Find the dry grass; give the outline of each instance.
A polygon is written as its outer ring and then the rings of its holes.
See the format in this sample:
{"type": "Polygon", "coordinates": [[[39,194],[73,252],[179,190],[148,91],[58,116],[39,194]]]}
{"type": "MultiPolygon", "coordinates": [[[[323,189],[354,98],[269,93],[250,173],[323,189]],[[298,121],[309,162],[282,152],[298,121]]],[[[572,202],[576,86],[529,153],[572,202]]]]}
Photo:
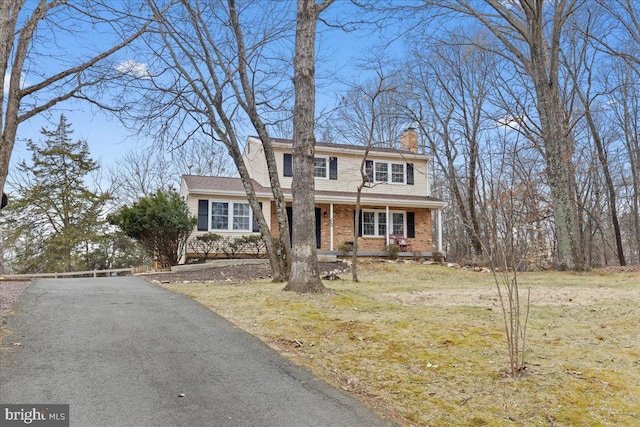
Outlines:
{"type": "Polygon", "coordinates": [[[640,426],[640,274],[557,273],[553,272],[520,275],[523,284],[531,287],[531,307],[528,331],[527,374],[518,380],[506,376],[508,358],[496,290],[490,274],[462,271],[439,266],[377,263],[363,266],[360,273],[361,282],[339,281],[326,283],[335,293],[313,296],[282,292],[283,285],[263,282],[235,285],[210,283],[166,286],[188,295],[226,317],[297,363],[308,367],[318,376],[355,395],[387,417],[407,426],[499,426],[528,425],[563,426],[640,426]]]}

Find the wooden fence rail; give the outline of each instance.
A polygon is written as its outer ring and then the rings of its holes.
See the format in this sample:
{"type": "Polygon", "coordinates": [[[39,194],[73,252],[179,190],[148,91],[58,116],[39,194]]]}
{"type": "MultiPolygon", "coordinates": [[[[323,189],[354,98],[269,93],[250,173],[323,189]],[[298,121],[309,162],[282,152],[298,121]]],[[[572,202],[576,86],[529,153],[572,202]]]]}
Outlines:
{"type": "Polygon", "coordinates": [[[0,276],[0,280],[10,281],[25,280],[36,278],[51,278],[74,277],[82,277],[86,276],[93,277],[112,275],[113,273],[118,274],[124,273],[129,274],[133,274],[135,268],[123,268],[119,269],[96,270],[73,272],[42,273],[10,275],[0,276]]]}

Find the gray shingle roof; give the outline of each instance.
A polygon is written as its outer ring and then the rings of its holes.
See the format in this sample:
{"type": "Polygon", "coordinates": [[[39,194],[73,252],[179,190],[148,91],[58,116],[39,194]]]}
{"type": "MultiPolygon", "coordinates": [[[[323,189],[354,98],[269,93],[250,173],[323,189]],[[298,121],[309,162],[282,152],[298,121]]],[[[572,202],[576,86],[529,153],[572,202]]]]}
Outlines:
{"type": "MultiPolygon", "coordinates": [[[[214,195],[217,193],[222,194],[236,194],[242,196],[246,195],[241,179],[236,177],[222,177],[183,175],[183,179],[190,193],[204,193],[214,195]]],[[[435,197],[427,196],[389,194],[369,193],[364,192],[361,198],[362,202],[371,204],[382,203],[393,203],[394,205],[401,206],[407,204],[414,206],[419,204],[423,204],[427,207],[433,207],[444,206],[444,201],[435,197]]],[[[357,193],[354,191],[325,191],[317,190],[315,194],[317,202],[355,203],[357,193]]],[[[252,180],[254,189],[256,193],[259,197],[273,198],[271,189],[263,186],[252,180]]],[[[291,198],[291,189],[283,189],[286,200],[291,198]]]]}

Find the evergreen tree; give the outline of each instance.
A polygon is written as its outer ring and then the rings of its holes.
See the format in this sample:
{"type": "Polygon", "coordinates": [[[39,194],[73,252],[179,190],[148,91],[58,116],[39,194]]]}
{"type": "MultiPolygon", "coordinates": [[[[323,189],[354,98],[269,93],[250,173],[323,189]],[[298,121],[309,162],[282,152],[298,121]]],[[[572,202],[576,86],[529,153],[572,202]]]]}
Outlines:
{"type": "Polygon", "coordinates": [[[100,167],[90,156],[86,141],[78,140],[74,142],[70,136],[73,132],[65,116],[61,115],[57,128],[52,131],[44,128],[40,131],[46,139],[41,144],[29,140],[27,147],[31,154],[31,162],[21,161],[18,166],[19,181],[14,184],[18,191],[18,197],[10,211],[10,217],[15,255],[14,269],[21,273],[36,272],[73,271],[92,269],[89,254],[100,237],[105,221],[101,219],[101,212],[109,196],[91,191],[84,180],[100,167]]]}
{"type": "Polygon", "coordinates": [[[155,195],[141,198],[131,206],[124,206],[116,214],[109,216],[109,221],[120,228],[127,236],[137,241],[147,250],[148,254],[156,259],[162,267],[169,267],[177,264],[184,250],[187,238],[192,231],[197,222],[196,217],[192,216],[184,199],[173,189],[167,192],[158,191],[155,195]]]}

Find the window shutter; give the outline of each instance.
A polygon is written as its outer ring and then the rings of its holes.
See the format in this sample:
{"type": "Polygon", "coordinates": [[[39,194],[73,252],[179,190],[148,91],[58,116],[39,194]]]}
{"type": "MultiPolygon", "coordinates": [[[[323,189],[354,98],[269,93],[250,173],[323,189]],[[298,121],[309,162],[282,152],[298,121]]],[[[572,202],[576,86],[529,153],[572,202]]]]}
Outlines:
{"type": "Polygon", "coordinates": [[[406,213],[407,219],[407,238],[415,238],[415,213],[413,212],[408,212],[406,213]]]}
{"type": "Polygon", "coordinates": [[[414,185],[414,167],[413,163],[407,163],[406,168],[406,181],[407,185],[414,185]]]}
{"type": "Polygon", "coordinates": [[[209,220],[209,216],[208,212],[209,202],[208,200],[198,200],[198,214],[197,231],[208,231],[209,227],[208,228],[209,220]]]}
{"type": "MultiPolygon", "coordinates": [[[[361,208],[360,210],[359,215],[358,234],[356,234],[360,237],[362,237],[362,228],[363,216],[363,212],[361,208]]],[[[356,221],[355,208],[354,210],[354,229],[356,225],[356,221]]]]}
{"type": "Polygon", "coordinates": [[[337,180],[338,174],[338,161],[337,157],[332,157],[330,158],[329,169],[329,179],[333,180],[337,180]]]}
{"type": "Polygon", "coordinates": [[[292,177],[292,155],[289,153],[284,153],[284,155],[283,176],[288,177],[292,177]]]}
{"type": "MultiPolygon", "coordinates": [[[[260,229],[258,223],[256,219],[256,215],[254,212],[253,217],[253,226],[252,231],[255,232],[260,232],[260,229]]],[[[262,210],[262,202],[259,202],[260,210],[262,210]]]]}
{"type": "Polygon", "coordinates": [[[374,180],[374,162],[371,160],[366,160],[365,164],[365,168],[367,177],[367,182],[373,182],[374,180]]]}

